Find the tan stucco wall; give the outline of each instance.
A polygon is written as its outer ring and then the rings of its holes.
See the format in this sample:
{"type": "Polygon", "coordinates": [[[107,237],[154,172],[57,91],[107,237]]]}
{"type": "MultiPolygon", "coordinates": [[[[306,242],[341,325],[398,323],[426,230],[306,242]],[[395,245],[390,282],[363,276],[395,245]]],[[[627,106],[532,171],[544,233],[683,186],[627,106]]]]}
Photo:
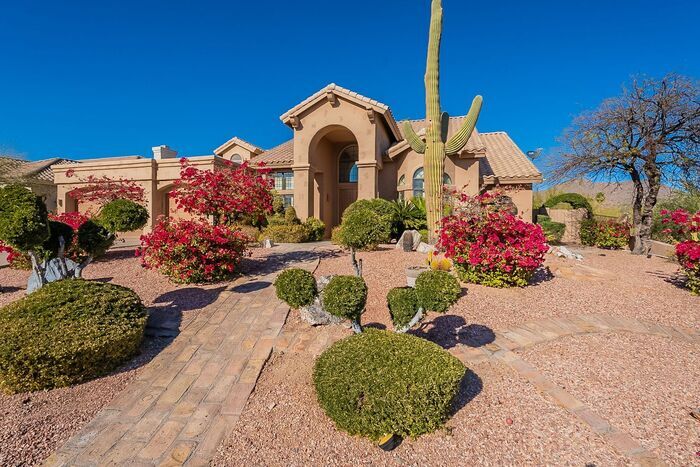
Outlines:
{"type": "MultiPolygon", "coordinates": [[[[524,185],[504,185],[496,189],[503,192],[504,194],[511,198],[518,210],[518,214],[524,221],[533,222],[533,199],[532,184],[526,184],[524,185]]],[[[497,188],[493,187],[489,187],[487,191],[491,191],[497,188]]]]}
{"type": "Polygon", "coordinates": [[[236,153],[242,157],[243,161],[247,161],[251,159],[255,154],[251,151],[237,144],[233,144],[233,145],[220,153],[219,156],[227,160],[231,160],[231,159],[236,153]]]}

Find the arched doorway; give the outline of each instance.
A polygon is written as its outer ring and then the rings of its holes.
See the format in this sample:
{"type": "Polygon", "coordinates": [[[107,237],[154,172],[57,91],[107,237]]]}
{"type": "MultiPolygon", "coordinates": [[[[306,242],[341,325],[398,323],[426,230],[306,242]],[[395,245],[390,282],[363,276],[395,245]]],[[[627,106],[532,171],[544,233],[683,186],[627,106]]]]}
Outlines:
{"type": "Polygon", "coordinates": [[[309,146],[309,162],[313,172],[313,188],[310,185],[309,214],[324,221],[327,228],[326,234],[330,235],[331,229],[340,223],[343,210],[358,198],[359,176],[358,162],[360,151],[356,137],[348,128],[338,125],[332,125],[318,131],[309,146]]]}

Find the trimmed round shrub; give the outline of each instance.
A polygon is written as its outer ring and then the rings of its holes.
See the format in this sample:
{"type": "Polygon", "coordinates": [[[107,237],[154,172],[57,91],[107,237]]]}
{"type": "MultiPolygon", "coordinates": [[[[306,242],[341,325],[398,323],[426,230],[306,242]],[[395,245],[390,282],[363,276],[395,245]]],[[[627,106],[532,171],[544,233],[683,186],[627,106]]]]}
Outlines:
{"type": "Polygon", "coordinates": [[[57,257],[60,246],[60,237],[63,237],[64,241],[65,253],[68,253],[72,243],[74,235],[74,231],[72,227],[62,222],[50,220],[49,222],[50,232],[50,237],[43,244],[41,248],[43,251],[44,258],[52,258],[57,257]]]}
{"type": "Polygon", "coordinates": [[[341,245],[357,250],[374,250],[381,243],[388,243],[390,240],[390,225],[384,221],[380,215],[373,211],[368,209],[354,209],[350,213],[346,213],[343,218],[341,229],[338,233],[337,238],[341,245]]]}
{"type": "Polygon", "coordinates": [[[114,243],[115,237],[109,230],[100,224],[92,220],[88,220],[79,227],[78,232],[78,246],[89,254],[95,257],[103,255],[112,245],[114,243]]]}
{"type": "Polygon", "coordinates": [[[29,295],[0,309],[0,390],[9,393],[33,391],[73,385],[107,374],[126,362],[137,353],[142,339],[147,317],[145,309],[138,295],[129,289],[111,284],[74,279],[50,283],[29,295]]]}
{"type": "Polygon", "coordinates": [[[390,237],[398,235],[401,224],[401,219],[397,214],[396,208],[392,202],[381,198],[377,198],[369,200],[364,199],[355,201],[346,208],[342,215],[342,220],[356,211],[360,211],[369,210],[377,214],[386,228],[389,232],[390,237]]]}
{"type": "Polygon", "coordinates": [[[36,248],[49,238],[50,233],[49,228],[48,212],[44,203],[40,198],[24,187],[19,185],[8,185],[0,188],[0,239],[9,246],[23,252],[36,248]]]}
{"type": "Polygon", "coordinates": [[[268,238],[274,242],[279,243],[302,243],[306,241],[307,236],[307,232],[303,225],[295,224],[284,224],[280,225],[269,225],[264,229],[260,235],[261,240],[268,238]]]}
{"type": "Polygon", "coordinates": [[[451,274],[445,271],[436,271],[430,270],[420,274],[416,280],[415,290],[419,305],[423,307],[426,311],[431,311],[444,313],[458,300],[461,293],[461,288],[457,279],[451,274]]]}
{"type": "Polygon", "coordinates": [[[589,216],[593,214],[593,209],[587,198],[580,194],[576,193],[563,193],[548,199],[544,204],[545,207],[551,208],[561,203],[567,203],[574,209],[585,208],[588,212],[589,216]]]}
{"type": "Polygon", "coordinates": [[[353,435],[361,435],[376,441],[388,433],[404,437],[415,437],[440,429],[449,417],[454,399],[466,372],[464,365],[455,357],[434,343],[410,335],[370,329],[337,342],[320,356],[315,365],[313,377],[319,403],[329,417],[336,423],[337,427],[353,435]]]}
{"type": "Polygon", "coordinates": [[[294,207],[292,206],[287,206],[285,209],[284,214],[285,222],[290,225],[295,224],[300,224],[300,220],[298,219],[296,211],[294,207]]]}
{"type": "Polygon", "coordinates": [[[326,310],[333,315],[339,317],[355,321],[359,321],[365,307],[367,298],[367,287],[365,282],[361,277],[353,276],[334,276],[323,290],[323,303],[326,310]]]}
{"type": "Polygon", "coordinates": [[[111,232],[129,232],[138,230],[144,227],[148,221],[149,217],[147,209],[141,205],[133,201],[123,199],[119,199],[107,203],[102,209],[99,216],[99,223],[111,232]]]}
{"type": "Polygon", "coordinates": [[[418,299],[415,289],[408,287],[398,287],[390,290],[387,296],[387,302],[394,327],[398,329],[407,326],[416,314],[419,308],[418,299]]]}
{"type": "Polygon", "coordinates": [[[312,217],[306,219],[303,225],[305,229],[306,233],[306,241],[312,242],[319,241],[323,240],[325,233],[325,223],[319,219],[312,217]]]}
{"type": "Polygon", "coordinates": [[[309,305],[313,302],[318,293],[316,281],[313,275],[308,271],[297,268],[284,270],[277,278],[274,283],[277,297],[285,302],[292,308],[298,308],[309,305]]]}

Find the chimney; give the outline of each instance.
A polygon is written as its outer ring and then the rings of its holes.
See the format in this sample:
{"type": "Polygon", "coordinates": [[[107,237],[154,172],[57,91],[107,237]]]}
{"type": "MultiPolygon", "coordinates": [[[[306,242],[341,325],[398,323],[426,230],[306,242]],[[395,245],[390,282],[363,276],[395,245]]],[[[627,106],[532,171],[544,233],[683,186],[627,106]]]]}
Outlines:
{"type": "Polygon", "coordinates": [[[169,159],[176,158],[177,154],[177,151],[172,150],[169,146],[165,145],[154,147],[152,149],[154,159],[158,160],[165,159],[169,159]]]}

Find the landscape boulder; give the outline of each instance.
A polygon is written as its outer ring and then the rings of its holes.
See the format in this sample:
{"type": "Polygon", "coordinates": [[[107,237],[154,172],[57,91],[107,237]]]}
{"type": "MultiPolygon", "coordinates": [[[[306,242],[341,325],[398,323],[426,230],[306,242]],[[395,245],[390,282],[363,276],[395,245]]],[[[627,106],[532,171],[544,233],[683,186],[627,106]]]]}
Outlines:
{"type": "Polygon", "coordinates": [[[322,292],[323,290],[334,276],[321,276],[317,281],[317,286],[318,294],[311,305],[300,308],[300,314],[302,319],[313,326],[333,324],[339,324],[343,322],[343,319],[335,316],[325,311],[322,299],[322,292]]]}

